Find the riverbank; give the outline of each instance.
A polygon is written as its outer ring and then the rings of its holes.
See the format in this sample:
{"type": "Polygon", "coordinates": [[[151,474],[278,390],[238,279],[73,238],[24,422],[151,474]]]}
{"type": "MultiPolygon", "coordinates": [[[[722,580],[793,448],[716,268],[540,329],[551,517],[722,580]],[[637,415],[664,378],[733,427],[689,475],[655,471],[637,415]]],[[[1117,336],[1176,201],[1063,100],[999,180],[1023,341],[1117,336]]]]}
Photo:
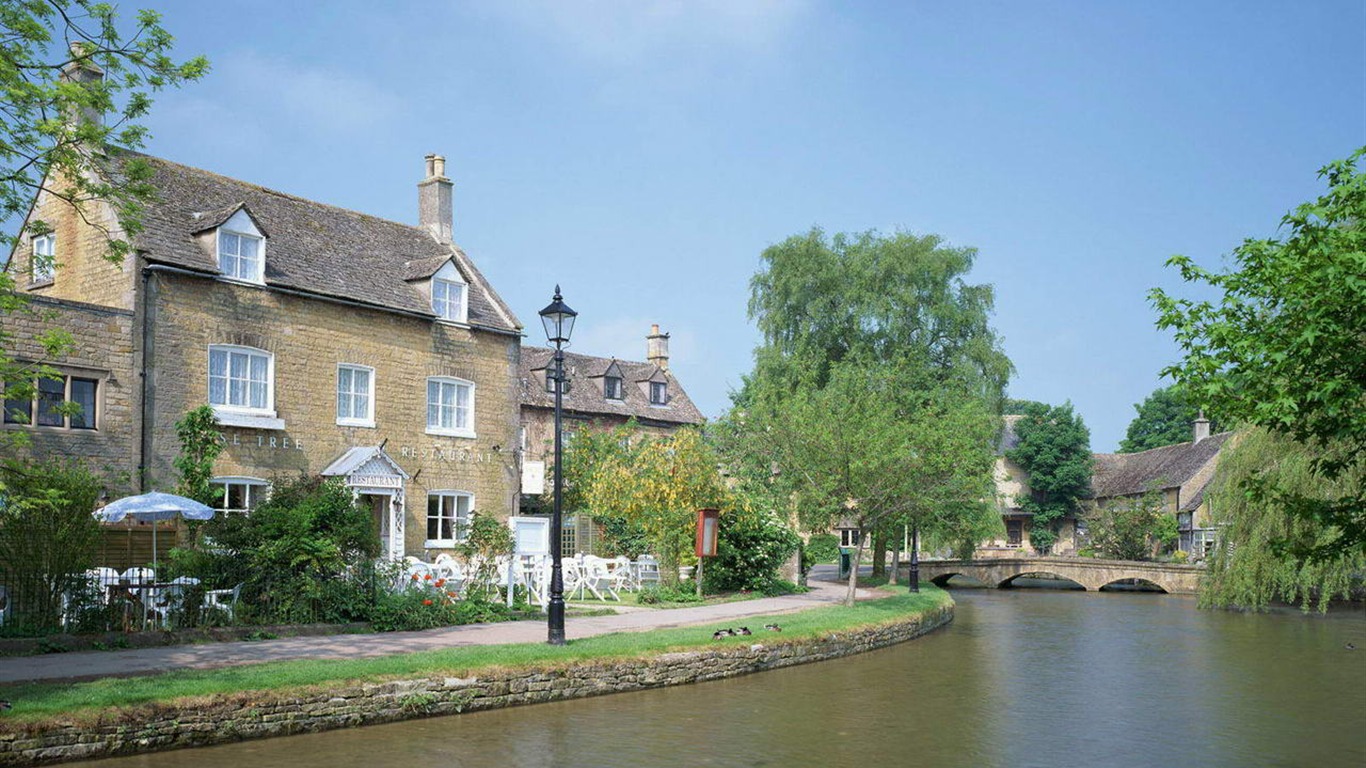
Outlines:
{"type": "Polygon", "coordinates": [[[0,720],[0,765],[27,765],[214,744],[705,681],[845,656],[909,640],[952,621],[952,599],[933,587],[919,595],[898,594],[862,602],[852,608],[829,606],[796,613],[750,617],[751,636],[712,640],[712,633],[725,625],[705,625],[613,634],[583,639],[558,648],[540,643],[467,647],[343,661],[288,661],[209,670],[192,670],[120,680],[12,686],[3,691],[16,706],[0,720]],[[781,631],[765,631],[763,625],[781,623],[781,631]]]}

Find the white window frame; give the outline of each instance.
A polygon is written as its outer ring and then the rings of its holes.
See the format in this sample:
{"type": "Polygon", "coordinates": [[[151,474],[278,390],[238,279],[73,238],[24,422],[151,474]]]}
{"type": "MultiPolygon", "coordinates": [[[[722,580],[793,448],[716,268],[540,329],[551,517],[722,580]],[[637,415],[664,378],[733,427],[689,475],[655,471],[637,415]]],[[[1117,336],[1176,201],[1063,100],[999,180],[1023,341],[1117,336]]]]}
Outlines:
{"type": "Polygon", "coordinates": [[[655,406],[662,406],[668,404],[668,387],[667,382],[656,382],[652,381],[647,383],[649,384],[649,404],[655,406]],[[657,390],[660,394],[660,399],[656,399],[655,394],[657,390]]]}
{"type": "MultiPolygon", "coordinates": [[[[258,234],[232,229],[225,226],[218,229],[216,239],[216,253],[218,268],[226,279],[260,285],[264,284],[264,267],[266,255],[266,239],[258,234]],[[224,235],[228,235],[244,240],[256,241],[257,249],[255,274],[250,275],[231,274],[225,267],[224,235]]],[[[241,263],[240,244],[238,253],[231,255],[241,263]]]]}
{"type": "Polygon", "coordinates": [[[450,376],[436,376],[426,378],[427,396],[427,419],[426,433],[434,435],[474,438],[476,434],[475,425],[475,404],[476,386],[474,382],[450,376]],[[459,426],[458,421],[459,409],[458,404],[459,390],[462,386],[468,389],[468,414],[465,427],[459,426]],[[445,386],[452,386],[456,388],[455,405],[447,406],[442,403],[440,393],[445,386]],[[454,409],[455,418],[452,419],[452,426],[442,426],[441,410],[449,407],[454,409]],[[438,386],[436,403],[432,399],[432,388],[434,384],[438,386]]]}
{"type": "Polygon", "coordinates": [[[216,500],[214,508],[217,513],[226,514],[234,513],[239,514],[248,514],[257,506],[269,498],[271,487],[269,481],[259,478],[247,476],[225,476],[213,478],[210,482],[212,486],[223,488],[223,494],[216,500]],[[241,485],[247,487],[248,506],[244,508],[230,508],[225,505],[229,497],[228,490],[228,485],[241,485]],[[251,503],[255,498],[255,504],[251,503]]]}
{"type": "Polygon", "coordinates": [[[468,538],[472,513],[475,508],[475,496],[472,492],[457,490],[434,490],[427,493],[427,508],[424,520],[424,534],[430,533],[430,526],[433,519],[431,505],[433,499],[441,499],[437,518],[438,522],[437,533],[441,533],[440,520],[449,518],[451,523],[451,538],[425,538],[424,547],[429,549],[452,548],[468,538]],[[459,503],[462,498],[467,501],[463,523],[459,513],[459,503]],[[448,501],[455,506],[449,511],[445,505],[448,501]]]}
{"type": "MultiPolygon", "coordinates": [[[[274,385],[275,369],[274,354],[266,350],[246,346],[226,344],[218,344],[208,346],[207,390],[206,395],[211,407],[217,412],[241,414],[257,416],[275,417],[274,385]],[[262,356],[266,359],[265,398],[265,407],[259,408],[248,405],[237,405],[229,402],[214,403],[212,399],[213,387],[212,360],[215,352],[222,352],[228,354],[229,372],[233,353],[262,356]]],[[[231,377],[227,375],[224,387],[225,400],[230,399],[231,389],[230,381],[231,377]]],[[[250,402],[250,393],[248,388],[248,402],[250,402]]],[[[248,384],[253,380],[247,378],[248,384]]]]}
{"type": "Polygon", "coordinates": [[[438,277],[434,277],[431,282],[432,304],[432,310],[440,320],[464,324],[468,321],[469,286],[464,281],[438,277]],[[449,297],[449,290],[458,287],[460,294],[459,307],[453,307],[449,297]],[[445,296],[438,298],[439,289],[445,296]]]}
{"type": "Polygon", "coordinates": [[[49,284],[55,281],[56,262],[55,264],[56,236],[53,232],[32,238],[32,245],[30,267],[30,279],[33,284],[49,284]],[[43,262],[38,261],[41,255],[43,262]]]}
{"type": "Polygon", "coordinates": [[[375,410],[375,369],[370,366],[348,363],[339,363],[337,367],[336,388],[336,424],[343,426],[374,428],[375,424],[374,414],[375,410]],[[367,374],[368,387],[366,392],[362,393],[353,390],[344,396],[353,398],[360,394],[364,394],[366,398],[366,413],[362,416],[355,416],[343,417],[341,411],[343,393],[341,388],[342,370],[351,370],[354,385],[354,372],[363,372],[367,374]]]}

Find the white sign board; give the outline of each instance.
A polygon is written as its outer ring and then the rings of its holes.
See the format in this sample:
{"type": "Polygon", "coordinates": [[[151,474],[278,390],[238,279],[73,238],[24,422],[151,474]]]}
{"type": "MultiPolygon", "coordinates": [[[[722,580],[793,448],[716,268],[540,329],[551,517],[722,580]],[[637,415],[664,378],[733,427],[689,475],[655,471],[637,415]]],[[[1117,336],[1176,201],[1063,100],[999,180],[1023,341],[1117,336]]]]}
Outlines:
{"type": "Polygon", "coordinates": [[[521,490],[522,494],[537,495],[543,494],[545,489],[545,478],[546,470],[544,461],[524,461],[522,468],[521,490]]]}
{"type": "Polygon", "coordinates": [[[549,518],[527,517],[515,517],[509,517],[508,522],[513,534],[515,551],[516,555],[542,555],[549,554],[549,532],[550,522],[549,518]]]}

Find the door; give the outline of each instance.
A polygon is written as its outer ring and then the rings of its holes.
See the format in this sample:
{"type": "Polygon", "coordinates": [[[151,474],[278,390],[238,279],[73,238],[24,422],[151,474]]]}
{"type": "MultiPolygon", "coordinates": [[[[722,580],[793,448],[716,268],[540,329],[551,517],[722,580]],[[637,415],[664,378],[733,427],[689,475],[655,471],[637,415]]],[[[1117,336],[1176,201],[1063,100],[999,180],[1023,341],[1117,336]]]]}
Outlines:
{"type": "Polygon", "coordinates": [[[392,497],[386,494],[360,494],[361,501],[371,512],[373,524],[381,543],[381,551],[387,555],[391,552],[391,538],[392,534],[391,521],[391,513],[392,497]]]}
{"type": "Polygon", "coordinates": [[[1021,547],[1022,545],[1024,520],[1006,520],[1007,540],[1007,547],[1021,547]]]}

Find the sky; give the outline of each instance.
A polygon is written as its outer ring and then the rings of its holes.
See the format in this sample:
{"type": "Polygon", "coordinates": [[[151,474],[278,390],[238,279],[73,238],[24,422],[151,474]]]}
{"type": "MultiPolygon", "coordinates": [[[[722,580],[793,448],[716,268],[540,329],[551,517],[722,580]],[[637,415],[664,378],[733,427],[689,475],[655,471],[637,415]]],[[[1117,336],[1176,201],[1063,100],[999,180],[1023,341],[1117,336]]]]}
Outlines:
{"type": "Polygon", "coordinates": [[[455,185],[455,237],[526,326],[526,344],[545,344],[537,315],[558,283],[579,317],[571,347],[581,353],[643,360],[650,323],[671,333],[672,369],[706,416],[719,416],[750,366],[758,335],[747,317],[748,284],[766,247],[808,230],[933,233],[979,252],[969,281],[996,286],[995,325],[1016,368],[1011,396],[1075,405],[1091,430],[1093,451],[1114,451],[1140,401],[1161,383],[1157,373],[1179,355],[1168,333],[1156,330],[1148,289],[1186,290],[1164,260],[1179,253],[1215,268],[1244,237],[1272,236],[1285,212],[1322,192],[1316,170],[1366,144],[1366,2],[835,2],[760,0],[527,0],[523,2],[133,2],[123,7],[159,9],[181,55],[205,54],[213,66],[205,80],[159,95],[149,119],[151,154],[331,204],[414,224],[424,154],[443,153],[455,185]]]}

